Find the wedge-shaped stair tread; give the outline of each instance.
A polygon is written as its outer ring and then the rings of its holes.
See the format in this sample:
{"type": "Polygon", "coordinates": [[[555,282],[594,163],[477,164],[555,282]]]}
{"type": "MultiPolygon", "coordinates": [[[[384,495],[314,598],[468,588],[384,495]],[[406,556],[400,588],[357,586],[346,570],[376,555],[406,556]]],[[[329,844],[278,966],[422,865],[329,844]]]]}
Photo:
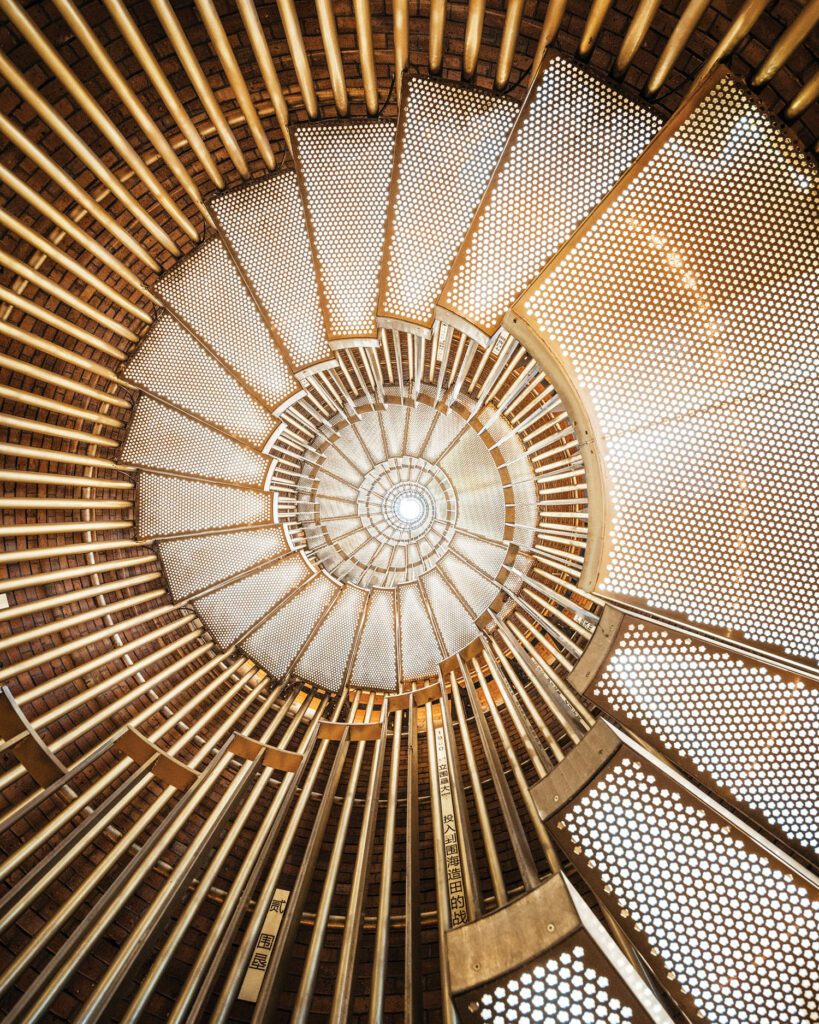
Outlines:
{"type": "Polygon", "coordinates": [[[397,150],[378,315],[430,327],[434,308],[449,271],[501,152],[518,107],[507,99],[435,79],[409,78],[405,85],[397,139],[397,150]]]}
{"type": "Polygon", "coordinates": [[[402,678],[408,681],[431,677],[436,674],[439,663],[444,655],[441,651],[426,610],[418,582],[397,587],[400,614],[401,660],[402,678]]]}
{"type": "Polygon", "coordinates": [[[816,597],[819,555],[804,539],[819,534],[819,472],[815,455],[819,432],[815,226],[819,209],[819,171],[730,77],[706,83],[708,91],[687,117],[672,120],[611,195],[603,215],[591,218],[514,308],[566,363],[583,389],[604,437],[611,513],[600,580],[603,590],[646,602],[711,626],[742,631],[749,639],[813,659],[819,658],[819,620],[816,597]]]}
{"type": "Polygon", "coordinates": [[[483,442],[474,431],[470,430],[462,435],[440,462],[440,466],[452,482],[458,496],[457,527],[497,540],[503,539],[506,514],[504,506],[504,491],[499,485],[500,478],[497,467],[483,442]]]}
{"type": "Polygon", "coordinates": [[[506,544],[496,541],[489,541],[456,531],[451,544],[452,549],[463,557],[467,562],[480,567],[482,571],[493,578],[497,575],[504,562],[508,548],[506,544]]]}
{"type": "Polygon", "coordinates": [[[477,568],[471,565],[464,559],[450,552],[441,559],[440,567],[450,582],[466,602],[475,618],[485,611],[495,598],[499,591],[497,584],[477,570],[487,571],[479,562],[477,568]]]}
{"type": "Polygon", "coordinates": [[[272,526],[268,528],[234,531],[226,533],[166,541],[157,545],[174,599],[178,601],[216,584],[261,562],[266,561],[285,553],[289,548],[283,529],[272,526]]]}
{"type": "Polygon", "coordinates": [[[273,431],[275,422],[266,410],[249,395],[212,355],[199,344],[191,334],[168,313],[162,311],[126,368],[124,376],[148,392],[194,414],[235,437],[261,447],[273,431]]]}
{"type": "Polygon", "coordinates": [[[422,581],[440,633],[446,646],[446,654],[454,654],[466,646],[480,634],[474,622],[474,618],[470,611],[464,606],[437,568],[422,576],[422,581]]]}
{"type": "Polygon", "coordinates": [[[561,57],[549,58],[529,93],[443,291],[442,305],[491,337],[511,304],[607,193],[645,147],[661,125],[661,119],[561,57]]]}
{"type": "Polygon", "coordinates": [[[296,160],[307,200],[306,212],[314,249],[320,299],[328,338],[332,341],[376,337],[375,319],[378,296],[378,285],[391,176],[395,126],[392,121],[379,120],[298,126],[293,133],[296,160]]]}
{"type": "Polygon", "coordinates": [[[397,651],[395,590],[372,589],[350,679],[350,687],[393,692],[397,689],[397,651]]]}
{"type": "Polygon", "coordinates": [[[288,170],[216,198],[212,204],[212,210],[222,232],[258,301],[296,370],[327,360],[331,355],[325,336],[310,245],[296,173],[288,170]]]}
{"type": "Polygon", "coordinates": [[[263,486],[269,460],[258,453],[144,394],[138,401],[122,451],[123,461],[143,467],[185,474],[249,486],[263,486]]]}
{"type": "MultiPolygon", "coordinates": [[[[252,392],[270,406],[275,406],[299,389],[267,328],[231,257],[220,239],[215,238],[202,244],[161,279],[157,286],[158,293],[195,335],[203,340],[252,392]]],[[[266,254],[267,239],[261,251],[266,254]]]]}
{"type": "Polygon", "coordinates": [[[141,471],[139,478],[139,495],[138,508],[140,537],[167,536],[266,523],[272,519],[272,503],[270,494],[200,481],[181,479],[141,471]]]}
{"type": "Polygon", "coordinates": [[[332,692],[338,692],[342,685],[363,609],[367,598],[367,592],[348,584],[320,626],[304,652],[293,667],[293,673],[303,680],[317,684],[332,692]]]}
{"type": "Polygon", "coordinates": [[[226,647],[233,643],[274,607],[306,582],[312,576],[312,570],[306,560],[298,553],[293,553],[193,602],[197,613],[220,645],[226,647]]]}
{"type": "Polygon", "coordinates": [[[248,636],[243,645],[245,652],[267,671],[275,680],[285,675],[315,626],[332,601],[339,595],[340,587],[327,576],[320,573],[309,581],[288,601],[256,630],[248,636]]]}

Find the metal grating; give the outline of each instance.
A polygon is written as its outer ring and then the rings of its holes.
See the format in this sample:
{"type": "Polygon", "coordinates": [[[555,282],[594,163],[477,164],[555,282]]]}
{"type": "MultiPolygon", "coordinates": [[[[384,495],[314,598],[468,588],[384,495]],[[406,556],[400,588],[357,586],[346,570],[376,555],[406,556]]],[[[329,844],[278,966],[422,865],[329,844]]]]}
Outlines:
{"type": "Polygon", "coordinates": [[[265,409],[252,399],[229,373],[172,316],[162,311],[126,368],[124,376],[152,394],[194,414],[235,437],[261,447],[273,431],[274,422],[265,409]]]}
{"type": "Polygon", "coordinates": [[[446,654],[453,654],[461,650],[479,635],[479,631],[475,625],[473,618],[441,576],[437,568],[421,578],[439,631],[446,647],[446,654]]]}
{"type": "Polygon", "coordinates": [[[664,969],[661,975],[692,1009],[691,1016],[715,1022],[758,1021],[803,1024],[819,1015],[816,950],[819,933],[819,909],[816,893],[744,839],[695,798],[677,789],[669,778],[633,755],[620,754],[570,807],[557,816],[557,833],[569,848],[594,889],[604,890],[649,956],[658,956],[664,969]]]}
{"type": "Polygon", "coordinates": [[[612,510],[600,583],[602,591],[631,598],[721,629],[740,630],[753,641],[813,659],[819,658],[819,604],[816,599],[819,552],[804,539],[819,533],[819,462],[819,395],[815,340],[819,332],[815,227],[819,210],[819,172],[732,79],[723,77],[681,124],[672,124],[603,207],[514,308],[569,362],[594,411],[607,448],[605,459],[612,510]]]}
{"type": "Polygon", "coordinates": [[[317,622],[331,601],[337,596],[339,589],[327,576],[320,574],[310,580],[278,611],[259,628],[248,636],[243,645],[245,652],[274,678],[280,678],[284,676],[317,622]]]}
{"type": "Polygon", "coordinates": [[[277,174],[216,198],[212,204],[213,213],[259,301],[297,370],[331,357],[325,336],[310,246],[296,173],[291,171],[277,174]]]}
{"type": "Polygon", "coordinates": [[[630,621],[623,630],[589,696],[624,726],[640,730],[651,743],[659,742],[672,758],[707,776],[796,841],[819,852],[819,809],[814,798],[819,787],[819,762],[815,743],[819,730],[819,692],[793,677],[784,677],[761,664],[744,660],[725,650],[652,624],[630,621]]]}
{"type": "Polygon", "coordinates": [[[468,235],[451,270],[441,305],[493,336],[510,305],[622,175],[660,127],[660,119],[563,58],[553,57],[545,64],[529,94],[468,235]]]}
{"type": "Polygon", "coordinates": [[[461,558],[449,553],[442,558],[439,566],[472,610],[473,614],[476,618],[485,611],[499,593],[498,585],[486,578],[487,568],[480,562],[475,563],[482,573],[461,558]]]}
{"type": "Polygon", "coordinates": [[[398,587],[400,618],[401,656],[401,670],[402,678],[407,681],[434,676],[443,656],[435,636],[420,593],[418,583],[398,587]]]}
{"type": "Polygon", "coordinates": [[[459,440],[440,461],[440,467],[448,476],[458,497],[457,527],[475,533],[485,539],[498,540],[503,538],[506,519],[505,494],[498,469],[482,438],[472,429],[463,434],[459,440]]]}
{"type": "Polygon", "coordinates": [[[351,687],[392,692],[397,689],[396,617],[395,613],[394,590],[372,589],[364,623],[349,683],[351,687]]]}
{"type": "Polygon", "coordinates": [[[433,308],[501,152],[518,107],[504,98],[437,80],[411,77],[406,81],[398,138],[398,147],[378,315],[428,326],[432,321],[433,308]]]}
{"type": "Polygon", "coordinates": [[[158,550],[174,600],[178,601],[262,562],[283,554],[289,548],[283,531],[277,527],[259,529],[237,531],[162,542],[158,544],[158,550]]]}
{"type": "Polygon", "coordinates": [[[220,645],[225,648],[233,643],[267,612],[310,578],[311,569],[303,557],[295,553],[281,559],[272,565],[254,572],[214,592],[193,601],[197,613],[220,645]]]}
{"type": "Polygon", "coordinates": [[[305,651],[293,668],[294,674],[309,682],[318,684],[330,691],[338,692],[341,687],[362,611],[367,598],[367,592],[355,587],[347,585],[321,625],[305,651]]]}
{"type": "Polygon", "coordinates": [[[378,284],[391,175],[395,126],[390,120],[301,125],[293,131],[296,158],[307,199],[306,210],[313,240],[319,291],[328,339],[376,338],[375,316],[378,297],[378,284]]]}
{"type": "Polygon", "coordinates": [[[249,486],[263,486],[269,460],[257,453],[144,394],[139,400],[133,414],[121,455],[124,462],[143,467],[180,473],[249,486]]]}
{"type": "MultiPolygon", "coordinates": [[[[158,282],[157,291],[170,308],[219,356],[254,393],[272,407],[299,390],[279,350],[270,335],[229,254],[220,240],[215,238],[204,243],[178,264],[158,282]]],[[[260,249],[267,257],[269,245],[260,249]]]]}
{"type": "Polygon", "coordinates": [[[142,472],[139,476],[138,508],[140,537],[166,536],[265,523],[272,519],[271,495],[201,481],[181,479],[142,472]]]}

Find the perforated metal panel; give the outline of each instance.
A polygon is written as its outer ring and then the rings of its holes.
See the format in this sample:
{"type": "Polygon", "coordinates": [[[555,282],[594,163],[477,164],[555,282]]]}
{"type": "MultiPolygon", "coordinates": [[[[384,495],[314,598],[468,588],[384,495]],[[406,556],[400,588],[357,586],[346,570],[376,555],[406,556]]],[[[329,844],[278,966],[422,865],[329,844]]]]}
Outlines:
{"type": "Polygon", "coordinates": [[[181,479],[143,472],[139,474],[138,512],[140,537],[165,536],[264,523],[272,518],[271,500],[268,494],[198,481],[181,479]]]}
{"type": "Polygon", "coordinates": [[[213,213],[289,356],[296,370],[328,358],[331,354],[325,337],[314,270],[300,193],[295,172],[283,172],[217,197],[212,204],[213,213]]]}
{"type": "Polygon", "coordinates": [[[819,759],[815,740],[819,734],[819,691],[800,681],[674,631],[634,620],[625,624],[589,696],[615,718],[659,745],[684,767],[693,767],[797,841],[819,852],[819,810],[815,797],[819,787],[819,759]]]}
{"type": "Polygon", "coordinates": [[[485,539],[498,540],[503,538],[506,519],[505,498],[501,477],[497,467],[484,442],[475,431],[467,431],[440,461],[441,467],[451,480],[458,496],[458,509],[457,526],[461,529],[474,533],[485,539]]]}
{"type": "Polygon", "coordinates": [[[180,317],[236,374],[257,395],[270,405],[275,406],[298,389],[281,354],[269,333],[229,254],[220,240],[216,238],[204,243],[182,260],[158,282],[157,292],[180,317]]]}
{"type": "Polygon", "coordinates": [[[386,265],[379,304],[379,315],[429,326],[433,308],[480,199],[497,162],[518,108],[507,99],[433,79],[411,78],[405,82],[403,115],[399,125],[397,168],[387,233],[386,265]]]}
{"type": "Polygon", "coordinates": [[[771,1021],[803,1024],[819,1014],[819,990],[816,986],[819,913],[815,892],[739,835],[693,797],[679,792],[665,775],[629,753],[620,753],[570,807],[558,815],[555,833],[568,848],[594,888],[616,904],[623,924],[649,954],[661,960],[660,976],[673,991],[692,1007],[691,1014],[712,1022],[771,1021]]]}
{"type": "Polygon", "coordinates": [[[397,689],[396,638],[396,620],[393,590],[372,590],[349,683],[352,687],[393,692],[397,689]]]}
{"type": "MultiPolygon", "coordinates": [[[[438,565],[472,610],[474,618],[479,616],[492,602],[498,594],[499,590],[498,586],[461,557],[448,553],[438,565]]],[[[478,562],[477,565],[486,575],[486,568],[478,562]]]]}
{"type": "Polygon", "coordinates": [[[259,454],[143,394],[139,400],[133,414],[122,450],[122,461],[147,468],[159,469],[238,484],[263,486],[268,460],[259,454]]]}
{"type": "Polygon", "coordinates": [[[606,206],[564,251],[515,308],[570,363],[593,408],[603,436],[612,510],[600,583],[605,593],[618,593],[719,628],[740,630],[751,640],[815,659],[819,654],[819,604],[816,600],[819,553],[806,539],[819,535],[819,386],[815,340],[819,332],[815,233],[819,206],[819,176],[815,167],[731,80],[720,80],[682,124],[666,133],[606,206]]]}
{"type": "Polygon", "coordinates": [[[441,305],[462,317],[488,335],[494,334],[511,304],[643,150],[661,124],[659,118],[563,58],[553,57],[543,68],[526,101],[468,235],[451,270],[441,305]]]}
{"type": "Polygon", "coordinates": [[[311,571],[305,560],[298,553],[284,557],[270,566],[254,572],[214,592],[194,601],[194,606],[199,616],[222,647],[226,647],[233,643],[260,618],[309,579],[311,571]]]}
{"type": "Polygon", "coordinates": [[[283,677],[329,603],[337,596],[339,589],[326,575],[319,574],[297,591],[296,595],[258,629],[248,636],[243,645],[245,652],[270,673],[273,678],[283,677]]]}
{"type": "Polygon", "coordinates": [[[257,563],[276,557],[289,549],[283,530],[277,527],[244,530],[163,542],[157,546],[173,597],[177,601],[250,568],[257,563]]]}
{"type": "Polygon", "coordinates": [[[436,569],[422,577],[422,583],[429,599],[429,605],[440,633],[446,646],[446,654],[455,654],[477,637],[479,631],[475,625],[473,617],[460,601],[444,580],[440,572],[436,569]]]}
{"type": "Polygon", "coordinates": [[[421,597],[418,583],[404,585],[398,588],[400,617],[401,655],[402,678],[409,680],[431,677],[435,675],[439,663],[443,656],[441,652],[421,597]]]}
{"type": "Polygon", "coordinates": [[[251,398],[231,375],[169,314],[161,312],[124,371],[124,376],[153,394],[191,412],[235,437],[261,447],[274,429],[274,422],[265,409],[251,398]]]}
{"type": "Polygon", "coordinates": [[[378,284],[391,175],[395,126],[392,121],[376,120],[298,126],[293,133],[296,160],[307,197],[307,214],[315,250],[318,285],[328,338],[333,340],[376,337],[375,317],[378,295],[378,284]]]}
{"type": "Polygon", "coordinates": [[[347,584],[338,600],[333,606],[303,654],[293,667],[294,674],[307,681],[316,683],[328,690],[335,692],[340,690],[360,618],[368,593],[347,584]]]}

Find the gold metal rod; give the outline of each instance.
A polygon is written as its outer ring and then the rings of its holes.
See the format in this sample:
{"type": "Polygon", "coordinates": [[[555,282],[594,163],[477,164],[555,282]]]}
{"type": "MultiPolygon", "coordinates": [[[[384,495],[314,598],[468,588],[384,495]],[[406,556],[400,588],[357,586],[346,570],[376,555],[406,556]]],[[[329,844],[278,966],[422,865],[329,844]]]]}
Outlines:
{"type": "Polygon", "coordinates": [[[0,481],[32,484],[38,486],[44,486],[48,485],[71,488],[117,490],[134,490],[135,484],[132,480],[111,480],[103,478],[95,478],[91,480],[81,475],[61,474],[56,474],[43,471],[32,471],[9,469],[0,469],[0,481]]]}
{"type": "Polygon", "coordinates": [[[429,12],[429,69],[431,75],[438,75],[442,72],[445,28],[446,20],[446,0],[431,0],[429,12]]]}
{"type": "Polygon", "coordinates": [[[124,426],[124,421],[115,419],[106,415],[65,403],[36,394],[9,387],[5,385],[0,385],[0,396],[10,401],[37,408],[41,408],[71,418],[86,420],[105,426],[117,428],[124,426]]]}
{"type": "Polygon", "coordinates": [[[95,499],[91,500],[59,498],[4,498],[0,499],[0,508],[7,509],[127,509],[134,507],[131,501],[115,499],[95,499]]]}
{"type": "Polygon", "coordinates": [[[612,0],[592,0],[588,15],[578,47],[578,56],[583,59],[587,58],[593,49],[607,13],[611,5],[612,0]]]}
{"type": "Polygon", "coordinates": [[[33,601],[13,605],[8,608],[0,610],[0,621],[7,621],[11,619],[101,596],[105,594],[161,579],[160,571],[122,579],[117,579],[105,584],[96,585],[92,587],[71,591],[33,601]]]}
{"type": "Polygon", "coordinates": [[[385,826],[384,833],[378,907],[373,956],[372,979],[370,991],[369,1024],[382,1024],[388,952],[389,948],[390,916],[398,793],[403,711],[399,708],[393,715],[393,731],[385,826]]]}
{"type": "MultiPolygon", "coordinates": [[[[244,179],[248,176],[249,170],[243,153],[187,38],[178,19],[170,0],[151,0],[152,5],[174,50],[204,109],[236,169],[244,179]]],[[[243,111],[240,118],[244,121],[243,111]]]]}
{"type": "Polygon", "coordinates": [[[292,152],[292,146],[289,128],[289,113],[286,100],[259,17],[254,0],[237,0],[237,4],[268,94],[273,105],[278,123],[288,149],[292,152]]]}
{"type": "Polygon", "coordinates": [[[728,30],[699,70],[687,93],[688,97],[697,92],[716,66],[739,45],[768,6],[769,0],[745,0],[744,4],[737,13],[728,30]]]}
{"type": "MultiPolygon", "coordinates": [[[[131,269],[93,238],[77,226],[73,220],[62,213],[32,188],[0,163],[0,180],[14,191],[33,209],[51,221],[66,235],[72,238],[83,248],[98,258],[103,265],[110,268],[133,288],[156,304],[161,305],[160,301],[131,269]]],[[[124,241],[121,227],[100,207],[100,218],[94,211],[90,214],[120,241],[124,241]]],[[[138,247],[145,256],[141,261],[152,269],[159,269],[159,265],[133,240],[128,247],[130,251],[138,247]]],[[[95,204],[87,196],[88,204],[81,204],[81,210],[94,209],[95,204]]],[[[4,134],[8,134],[0,113],[0,127],[4,134]]],[[[47,168],[47,173],[57,181],[58,176],[47,168]]],[[[33,147],[39,155],[40,150],[33,147]]]]}
{"type": "Polygon", "coordinates": [[[133,523],[128,520],[121,520],[109,521],[95,520],[89,523],[79,522],[22,523],[0,526],[0,537],[13,537],[17,539],[27,536],[37,536],[81,533],[123,531],[132,529],[133,523]]]}
{"type": "Polygon", "coordinates": [[[483,654],[491,676],[529,757],[533,767],[539,778],[545,777],[553,767],[545,751],[536,736],[523,710],[520,706],[514,689],[493,653],[487,639],[482,637],[483,654]]]}
{"type": "Polygon", "coordinates": [[[556,37],[565,12],[566,0],[548,0],[546,13],[533,60],[528,84],[530,88],[540,71],[547,49],[556,37]]]}
{"type": "MultiPolygon", "coordinates": [[[[156,742],[166,737],[189,715],[200,705],[207,705],[207,701],[216,693],[220,711],[222,701],[231,702],[244,686],[244,677],[240,677],[234,685],[225,686],[232,676],[239,672],[243,663],[243,659],[239,659],[221,670],[216,677],[200,689],[195,689],[195,684],[214,668],[219,666],[224,659],[224,655],[215,655],[202,667],[175,684],[171,690],[163,696],[162,703],[168,708],[176,698],[184,694],[189,695],[183,704],[149,734],[150,742],[156,742]]],[[[195,719],[169,747],[167,752],[172,756],[177,756],[191,740],[201,727],[201,713],[199,718],[195,719]]],[[[141,712],[142,718],[137,724],[148,719],[156,709],[151,709],[149,713],[141,712]]]]}
{"type": "Polygon", "coordinates": [[[266,166],[271,170],[275,169],[276,159],[251,96],[219,15],[212,0],[195,0],[197,9],[206,29],[212,45],[224,70],[232,90],[243,113],[257,148],[266,166]]]}
{"type": "Polygon", "coordinates": [[[752,87],[759,87],[769,81],[782,67],[794,51],[810,34],[819,22],[819,0],[807,0],[804,7],[781,34],[751,79],[752,87]]]}
{"type": "Polygon", "coordinates": [[[111,448],[119,447],[119,440],[101,437],[82,431],[64,427],[43,421],[0,413],[0,425],[19,431],[35,433],[83,444],[111,448]]]}
{"type": "MultiPolygon", "coordinates": [[[[16,339],[28,347],[40,351],[97,376],[115,383],[123,383],[114,371],[94,360],[83,357],[74,352],[23,329],[0,318],[0,334],[16,339]]],[[[110,355],[120,360],[124,358],[123,354],[117,349],[102,342],[98,342],[96,347],[110,355]]]]}
{"type": "MultiPolygon", "coordinates": [[[[408,0],[393,0],[392,6],[393,12],[393,31],[394,41],[396,100],[400,105],[404,73],[409,63],[409,17],[408,0]]],[[[392,383],[392,373],[387,359],[388,369],[390,369],[390,380],[392,383]]]]}
{"type": "MultiPolygon", "coordinates": [[[[99,468],[106,468],[122,473],[128,473],[131,468],[101,457],[77,454],[62,450],[16,444],[9,444],[0,442],[0,453],[9,457],[42,462],[52,462],[99,468]]],[[[10,560],[23,560],[27,558],[48,557],[36,554],[34,549],[30,549],[22,559],[13,558],[10,560]]],[[[0,553],[0,563],[9,560],[4,553],[0,553]]],[[[57,550],[64,551],[64,547],[57,550]]]]}
{"type": "Polygon", "coordinates": [[[372,23],[369,0],[354,0],[354,9],[359,55],[367,114],[374,116],[378,113],[379,101],[376,70],[374,56],[372,30],[372,23]]]}
{"type": "Polygon", "coordinates": [[[486,4],[486,0],[469,0],[467,14],[464,42],[463,65],[463,77],[468,80],[472,79],[476,70],[483,30],[486,4]]]}
{"type": "Polygon", "coordinates": [[[337,29],[333,8],[332,0],[315,0],[321,36],[335,103],[339,116],[346,116],[348,109],[348,101],[343,62],[339,45],[337,29]]]}
{"type": "MultiPolygon", "coordinates": [[[[544,739],[555,761],[559,763],[565,756],[557,740],[533,702],[525,687],[517,682],[517,676],[512,666],[494,636],[491,641],[494,653],[505,672],[507,678],[512,686],[514,691],[520,698],[529,715],[531,721],[540,732],[544,739]]],[[[510,645],[512,657],[516,660],[515,651],[510,645]]],[[[503,637],[508,641],[508,636],[503,637]]]]}
{"type": "MultiPolygon", "coordinates": [[[[45,383],[52,384],[55,388],[75,393],[90,399],[105,407],[111,406],[126,410],[131,409],[131,403],[125,399],[114,396],[107,392],[102,392],[71,378],[47,370],[35,364],[0,354],[0,366],[11,371],[45,383]]],[[[0,334],[4,333],[0,327],[0,334]]]]}
{"type": "Polygon", "coordinates": [[[660,55],[645,88],[645,95],[652,98],[659,92],[701,18],[710,5],[711,0],[688,0],[685,10],[679,18],[660,55]]]}
{"type": "Polygon", "coordinates": [[[318,107],[309,60],[304,44],[299,17],[293,0],[277,0],[278,8],[294,69],[301,93],[305,108],[309,117],[314,120],[318,114],[318,107]]]}
{"type": "Polygon", "coordinates": [[[499,90],[505,89],[508,84],[518,40],[521,20],[523,12],[523,0],[508,0],[495,78],[495,88],[499,90]]]}
{"type": "MultiPolygon", "coordinates": [[[[0,0],[0,7],[90,120],[168,214],[193,241],[198,241],[199,235],[195,228],[102,108],[81,83],[23,9],[13,0],[0,0]]],[[[98,178],[114,191],[136,217],[138,209],[143,226],[173,255],[180,256],[180,251],[168,234],[130,197],[116,177],[80,138],[4,56],[0,55],[0,68],[10,84],[61,137],[89,167],[98,178]]]]}
{"type": "Polygon", "coordinates": [[[414,700],[410,698],[407,713],[407,756],[406,761],[405,818],[404,955],[404,1019],[409,1020],[420,1020],[423,1016],[421,969],[421,950],[419,912],[420,896],[419,829],[419,786],[418,782],[419,766],[418,745],[419,741],[417,708],[414,700]]]}
{"type": "Polygon", "coordinates": [[[649,30],[660,4],[660,0],[640,0],[636,10],[630,21],[628,29],[623,40],[614,65],[614,72],[616,76],[622,76],[628,68],[642,45],[649,30]]]}
{"type": "Polygon", "coordinates": [[[802,87],[789,105],[785,113],[786,119],[791,120],[799,116],[819,98],[819,70],[817,70],[802,87]]]}
{"type": "MultiPolygon", "coordinates": [[[[0,564],[30,563],[39,560],[85,553],[134,548],[143,546],[137,541],[130,539],[107,541],[96,541],[84,543],[32,548],[21,548],[0,552],[0,564]]],[[[17,447],[0,444],[0,454],[5,453],[5,449],[17,447]]],[[[0,646],[4,641],[0,640],[0,646]]]]}
{"type": "MultiPolygon", "coordinates": [[[[55,5],[72,31],[85,48],[148,140],[206,219],[210,220],[199,189],[163,132],[149,114],[141,100],[131,88],[113,60],[71,0],[54,0],[55,5]]],[[[147,51],[142,37],[118,0],[105,0],[105,4],[168,109],[174,118],[178,127],[217,188],[223,188],[224,182],[205,145],[156,61],[143,62],[131,36],[133,32],[147,51]]]]}

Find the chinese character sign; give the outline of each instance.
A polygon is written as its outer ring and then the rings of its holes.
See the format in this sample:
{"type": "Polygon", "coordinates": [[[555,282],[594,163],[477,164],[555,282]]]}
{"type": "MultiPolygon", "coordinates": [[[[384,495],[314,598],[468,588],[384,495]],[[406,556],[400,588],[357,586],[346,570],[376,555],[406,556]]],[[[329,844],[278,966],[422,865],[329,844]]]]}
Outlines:
{"type": "Polygon", "coordinates": [[[443,727],[436,727],[435,732],[436,759],[442,818],[442,827],[444,846],[444,856],[450,916],[450,925],[454,927],[467,923],[467,918],[460,855],[446,748],[443,727]]]}

